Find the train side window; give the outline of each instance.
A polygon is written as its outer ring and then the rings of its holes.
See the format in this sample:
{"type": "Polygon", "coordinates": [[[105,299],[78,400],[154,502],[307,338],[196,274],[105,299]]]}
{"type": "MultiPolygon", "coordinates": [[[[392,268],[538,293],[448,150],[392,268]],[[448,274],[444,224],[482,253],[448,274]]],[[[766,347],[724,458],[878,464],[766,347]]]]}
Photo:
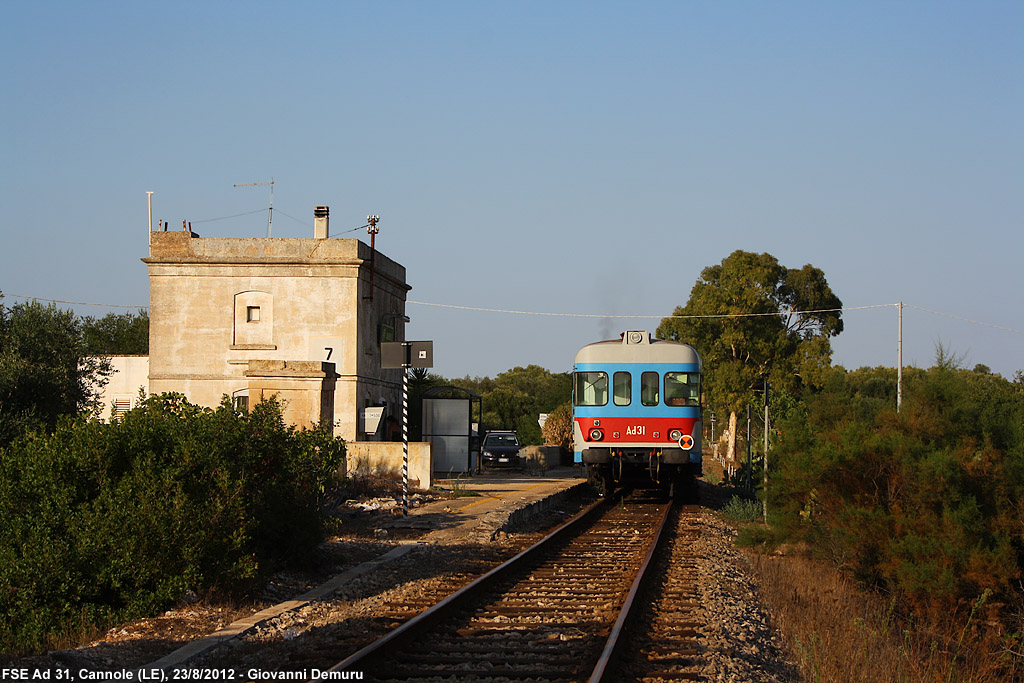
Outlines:
{"type": "Polygon", "coordinates": [[[648,406],[658,405],[659,401],[659,390],[660,378],[658,372],[644,372],[641,376],[641,401],[643,405],[648,406]]]}
{"type": "Polygon", "coordinates": [[[574,378],[574,405],[581,406],[601,406],[606,405],[608,398],[608,375],[604,372],[576,372],[574,378]]]}
{"type": "Polygon", "coordinates": [[[616,406],[625,406],[631,404],[631,376],[630,372],[620,371],[613,374],[613,401],[616,406]]]}
{"type": "Polygon", "coordinates": [[[664,392],[666,404],[672,406],[700,406],[700,373],[667,372],[665,376],[665,383],[664,392]]]}

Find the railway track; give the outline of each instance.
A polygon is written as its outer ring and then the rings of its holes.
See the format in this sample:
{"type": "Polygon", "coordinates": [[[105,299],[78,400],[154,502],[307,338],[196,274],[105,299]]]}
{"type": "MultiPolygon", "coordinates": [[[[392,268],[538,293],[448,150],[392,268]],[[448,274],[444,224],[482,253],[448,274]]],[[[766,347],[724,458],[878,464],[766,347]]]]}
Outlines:
{"type": "MultiPolygon", "coordinates": [[[[674,633],[687,640],[665,646],[679,649],[677,661],[669,662],[667,650],[644,666],[632,656],[617,665],[623,639],[636,624],[657,629],[657,621],[630,619],[631,609],[644,604],[651,589],[663,596],[665,620],[679,619],[679,609],[688,609],[693,601],[693,588],[678,587],[665,577],[645,581],[652,567],[664,573],[672,560],[653,559],[670,518],[678,529],[678,517],[667,503],[635,495],[626,502],[594,505],[545,539],[331,668],[331,672],[362,672],[365,680],[392,681],[478,681],[483,680],[580,681],[623,680],[623,671],[643,676],[645,670],[671,680],[694,679],[694,616],[683,620],[687,627],[674,633]],[[681,595],[686,595],[683,605],[669,606],[681,595]],[[639,592],[646,582],[648,594],[639,592]]],[[[669,548],[685,556],[685,545],[677,543],[678,532],[670,530],[669,548]]]]}
{"type": "Polygon", "coordinates": [[[699,506],[689,505],[675,510],[670,520],[671,530],[666,530],[663,548],[656,556],[646,584],[638,597],[632,629],[622,644],[612,680],[623,682],[632,681],[655,683],[664,681],[701,680],[703,646],[698,642],[702,626],[699,616],[699,585],[698,566],[700,558],[696,543],[700,536],[702,525],[699,506]]]}
{"type": "MultiPolygon", "coordinates": [[[[648,581],[630,599],[626,577],[591,595],[599,580],[560,569],[553,558],[547,572],[552,582],[541,592],[543,571],[529,580],[534,553],[523,553],[517,579],[499,571],[494,584],[530,581],[538,590],[505,597],[499,592],[468,606],[447,598],[502,562],[525,544],[525,535],[505,543],[419,544],[400,557],[366,568],[317,599],[288,608],[233,637],[220,632],[207,638],[217,642],[201,648],[203,639],[177,649],[175,662],[161,664],[165,680],[197,680],[220,672],[224,680],[372,680],[391,673],[393,680],[442,681],[522,681],[521,675],[536,673],[532,683],[548,680],[589,681],[602,660],[605,681],[731,680],[788,683],[802,679],[747,572],[742,555],[733,547],[735,528],[704,508],[674,508],[662,536],[662,544],[648,565],[648,581]],[[454,627],[425,620],[419,634],[393,646],[413,654],[409,659],[393,657],[383,647],[378,654],[341,671],[336,663],[417,619],[439,602],[448,604],[454,627]],[[617,621],[618,603],[632,602],[634,619],[617,621]],[[605,654],[604,638],[617,631],[624,645],[605,654]],[[490,630],[491,639],[470,640],[467,629],[490,630]],[[541,607],[528,617],[524,608],[532,604],[541,607]]],[[[104,671],[153,669],[153,644],[161,644],[153,630],[146,636],[111,640],[20,661],[19,665],[77,671],[104,671]]],[[[638,564],[640,543],[630,543],[637,552],[603,559],[591,554],[610,536],[636,540],[650,535],[643,524],[623,524],[576,550],[576,563],[612,568],[596,572],[606,577],[638,564]]],[[[608,513],[644,506],[650,510],[654,501],[630,500],[603,506],[608,513]]],[[[550,545],[572,549],[570,537],[589,525],[588,519],[550,545]]],[[[701,496],[713,502],[715,489],[707,488],[701,496]]],[[[179,609],[165,616],[182,619],[179,609]]],[[[480,586],[472,592],[501,588],[480,586]]]]}

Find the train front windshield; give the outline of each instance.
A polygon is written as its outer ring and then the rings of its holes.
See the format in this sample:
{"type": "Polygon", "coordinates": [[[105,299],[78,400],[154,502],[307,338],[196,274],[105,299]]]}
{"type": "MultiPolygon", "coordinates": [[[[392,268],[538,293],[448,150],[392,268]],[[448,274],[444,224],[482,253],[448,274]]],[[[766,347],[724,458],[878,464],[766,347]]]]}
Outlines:
{"type": "MultiPolygon", "coordinates": [[[[663,375],[653,371],[645,371],[640,374],[640,398],[643,406],[658,406],[658,405],[699,407],[701,395],[701,375],[697,372],[667,372],[663,375]]],[[[574,374],[574,406],[606,406],[609,398],[609,374],[601,371],[579,371],[574,374]]],[[[618,371],[613,374],[613,397],[615,406],[629,406],[632,401],[631,373],[623,371],[618,371]]]]}
{"type": "Polygon", "coordinates": [[[602,406],[606,404],[608,399],[608,377],[606,372],[575,372],[574,401],[575,406],[602,406]]]}
{"type": "Polygon", "coordinates": [[[699,373],[667,372],[664,380],[665,388],[665,401],[668,406],[700,406],[700,377],[699,373]]]}

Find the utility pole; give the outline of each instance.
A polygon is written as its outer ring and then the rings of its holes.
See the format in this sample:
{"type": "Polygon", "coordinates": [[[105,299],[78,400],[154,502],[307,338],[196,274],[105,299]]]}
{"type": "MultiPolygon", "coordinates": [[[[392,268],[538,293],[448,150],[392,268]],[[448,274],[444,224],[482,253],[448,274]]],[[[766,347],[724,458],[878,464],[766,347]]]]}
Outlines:
{"type": "Polygon", "coordinates": [[[369,297],[363,297],[373,300],[375,275],[375,237],[379,230],[378,224],[379,220],[379,215],[367,215],[367,229],[371,242],[371,253],[370,276],[369,297]]]}
{"type": "Polygon", "coordinates": [[[767,524],[767,505],[769,472],[768,467],[769,433],[769,383],[765,379],[764,388],[764,458],[763,462],[764,468],[764,480],[763,495],[764,495],[763,508],[765,521],[767,524]]]}
{"type": "Polygon", "coordinates": [[[713,455],[717,461],[718,458],[718,451],[717,444],[715,440],[715,416],[712,412],[710,416],[711,430],[711,443],[713,451],[713,455]]]}
{"type": "Polygon", "coordinates": [[[751,440],[751,407],[749,403],[747,405],[747,433],[746,437],[747,451],[747,462],[745,470],[745,489],[749,495],[752,491],[752,463],[751,440]]]}
{"type": "Polygon", "coordinates": [[[903,364],[902,358],[903,350],[903,304],[901,300],[897,305],[898,311],[898,340],[897,379],[897,412],[901,412],[902,400],[902,382],[903,372],[902,368],[903,364]]]}

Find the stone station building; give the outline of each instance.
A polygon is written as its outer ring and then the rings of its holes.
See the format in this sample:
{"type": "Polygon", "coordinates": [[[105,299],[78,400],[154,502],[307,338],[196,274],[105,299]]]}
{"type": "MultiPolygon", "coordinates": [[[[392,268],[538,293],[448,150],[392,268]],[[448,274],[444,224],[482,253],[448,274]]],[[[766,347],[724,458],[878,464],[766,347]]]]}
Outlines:
{"type": "Polygon", "coordinates": [[[317,217],[315,238],[202,238],[191,231],[151,232],[148,265],[150,284],[150,343],[148,392],[180,392],[194,403],[215,407],[226,394],[238,405],[248,405],[276,393],[285,402],[285,420],[304,427],[319,422],[335,424],[335,433],[349,441],[381,439],[401,410],[401,370],[381,370],[379,341],[403,338],[406,294],[405,268],[356,239],[330,239],[326,215],[317,217]],[[383,418],[372,434],[363,433],[363,414],[366,407],[383,407],[383,418]]]}
{"type": "Polygon", "coordinates": [[[276,393],[283,400],[286,421],[301,426],[329,422],[345,441],[376,441],[394,437],[401,414],[401,370],[381,369],[380,341],[403,340],[407,286],[405,268],[359,240],[329,238],[328,207],[317,207],[314,238],[203,238],[190,230],[150,232],[148,264],[150,287],[150,337],[148,357],[113,357],[115,372],[102,397],[105,419],[136,405],[139,388],[149,393],[179,392],[196,404],[214,407],[227,395],[237,406],[248,406],[276,393]],[[382,419],[364,421],[367,412],[382,419]]]}

